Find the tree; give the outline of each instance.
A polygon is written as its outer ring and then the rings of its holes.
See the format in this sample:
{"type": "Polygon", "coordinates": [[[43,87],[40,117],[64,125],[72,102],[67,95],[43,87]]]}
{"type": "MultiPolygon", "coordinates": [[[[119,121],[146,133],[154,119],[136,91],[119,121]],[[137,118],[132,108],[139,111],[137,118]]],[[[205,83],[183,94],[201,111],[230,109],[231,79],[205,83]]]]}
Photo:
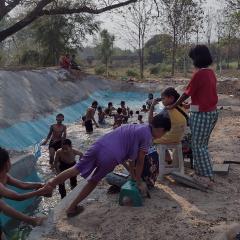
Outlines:
{"type": "Polygon", "coordinates": [[[170,50],[172,45],[172,38],[170,35],[166,34],[157,34],[159,35],[155,35],[150,39],[146,42],[145,47],[145,53],[147,62],[153,64],[161,63],[165,61],[166,62],[168,62],[170,54],[171,54],[170,50]]]}
{"type": "Polygon", "coordinates": [[[165,15],[166,30],[172,35],[173,42],[172,43],[172,75],[176,74],[175,73],[176,59],[177,48],[179,43],[188,41],[189,33],[194,32],[194,27],[198,21],[200,16],[203,12],[200,6],[203,0],[161,0],[163,7],[163,11],[165,15]]]}
{"type": "Polygon", "coordinates": [[[98,53],[99,51],[99,56],[103,63],[104,63],[106,67],[106,71],[107,77],[109,73],[108,71],[110,60],[113,53],[113,44],[115,39],[114,35],[112,35],[106,30],[102,30],[100,34],[101,40],[100,44],[97,47],[98,53]]]}
{"type": "Polygon", "coordinates": [[[0,22],[8,15],[12,12],[17,10],[15,9],[20,8],[22,13],[20,19],[16,20],[8,27],[4,29],[0,30],[0,43],[8,37],[21,30],[33,22],[41,16],[62,15],[66,14],[70,15],[75,14],[98,14],[130,4],[135,2],[138,0],[127,0],[115,2],[116,1],[109,1],[101,0],[97,1],[91,0],[88,1],[84,0],[75,1],[69,0],[64,1],[44,0],[36,0],[38,1],[30,0],[0,0],[0,22]]]}
{"type": "Polygon", "coordinates": [[[147,35],[153,28],[153,26],[156,21],[156,16],[153,14],[156,12],[154,7],[157,6],[155,2],[156,1],[148,0],[141,0],[131,5],[126,12],[122,15],[124,19],[124,24],[121,25],[124,34],[126,39],[133,48],[135,50],[138,52],[139,60],[139,67],[141,80],[144,76],[144,61],[145,57],[144,52],[145,43],[147,35]]]}
{"type": "Polygon", "coordinates": [[[31,28],[33,32],[34,42],[38,44],[41,48],[42,52],[43,64],[57,64],[61,53],[72,52],[82,47],[82,41],[86,36],[88,34],[92,34],[99,30],[99,23],[93,20],[92,16],[82,15],[81,16],[75,15],[69,16],[61,15],[56,16],[49,16],[42,18],[35,22],[31,28]]]}
{"type": "Polygon", "coordinates": [[[228,5],[228,7],[230,7],[232,9],[236,10],[240,10],[240,0],[226,0],[226,1],[228,5]]]}

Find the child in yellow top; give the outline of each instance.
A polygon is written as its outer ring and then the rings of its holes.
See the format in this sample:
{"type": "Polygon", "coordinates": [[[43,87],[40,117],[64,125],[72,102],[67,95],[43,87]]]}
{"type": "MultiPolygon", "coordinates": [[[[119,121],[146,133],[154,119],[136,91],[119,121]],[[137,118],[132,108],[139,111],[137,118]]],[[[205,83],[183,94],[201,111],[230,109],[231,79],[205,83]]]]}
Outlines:
{"type": "MultiPolygon", "coordinates": [[[[185,130],[187,125],[186,117],[180,111],[175,108],[174,109],[168,110],[167,111],[168,114],[171,122],[171,130],[165,134],[165,135],[158,139],[154,139],[154,144],[173,144],[180,143],[184,135],[185,130]]],[[[178,92],[172,87],[169,87],[164,90],[161,95],[161,100],[163,104],[165,107],[171,105],[177,101],[180,96],[178,92]]],[[[152,104],[150,108],[149,115],[149,123],[151,122],[153,118],[154,106],[160,102],[155,99],[152,104]]],[[[166,161],[170,163],[171,162],[171,158],[169,152],[166,152],[166,161]]],[[[183,107],[179,106],[180,109],[185,112],[185,110],[183,107]]]]}

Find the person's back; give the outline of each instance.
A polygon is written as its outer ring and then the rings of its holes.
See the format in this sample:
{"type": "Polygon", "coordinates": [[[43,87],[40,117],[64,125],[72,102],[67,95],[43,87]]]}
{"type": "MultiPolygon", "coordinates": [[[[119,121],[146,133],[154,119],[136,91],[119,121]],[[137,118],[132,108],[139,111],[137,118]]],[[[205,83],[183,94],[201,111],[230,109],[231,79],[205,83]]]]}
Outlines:
{"type": "Polygon", "coordinates": [[[121,126],[113,131],[105,135],[98,140],[95,144],[100,146],[108,151],[109,151],[115,155],[118,162],[121,163],[127,159],[135,159],[137,158],[137,154],[141,143],[146,143],[150,145],[150,143],[152,140],[151,129],[149,125],[143,124],[139,125],[133,124],[126,124],[128,125],[121,126]]]}
{"type": "Polygon", "coordinates": [[[194,106],[198,107],[197,108],[196,111],[207,112],[215,110],[216,110],[216,106],[218,101],[217,91],[216,87],[217,81],[215,74],[213,70],[209,68],[202,68],[204,69],[200,69],[195,73],[186,90],[185,93],[190,95],[192,100],[191,107],[193,111],[195,111],[194,106]]]}

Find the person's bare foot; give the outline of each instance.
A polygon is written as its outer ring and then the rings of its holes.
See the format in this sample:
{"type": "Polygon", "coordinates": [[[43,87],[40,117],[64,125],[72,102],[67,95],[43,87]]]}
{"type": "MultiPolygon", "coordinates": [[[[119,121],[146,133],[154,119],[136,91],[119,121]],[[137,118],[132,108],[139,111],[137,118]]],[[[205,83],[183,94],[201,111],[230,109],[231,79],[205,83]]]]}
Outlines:
{"type": "Polygon", "coordinates": [[[82,206],[77,206],[73,209],[68,208],[66,212],[67,216],[67,217],[72,218],[70,217],[75,217],[76,216],[84,211],[84,207],[82,206]]]}
{"type": "Polygon", "coordinates": [[[207,188],[212,189],[214,185],[214,181],[208,177],[201,176],[194,174],[193,174],[192,178],[196,181],[203,185],[203,186],[207,188]]]}

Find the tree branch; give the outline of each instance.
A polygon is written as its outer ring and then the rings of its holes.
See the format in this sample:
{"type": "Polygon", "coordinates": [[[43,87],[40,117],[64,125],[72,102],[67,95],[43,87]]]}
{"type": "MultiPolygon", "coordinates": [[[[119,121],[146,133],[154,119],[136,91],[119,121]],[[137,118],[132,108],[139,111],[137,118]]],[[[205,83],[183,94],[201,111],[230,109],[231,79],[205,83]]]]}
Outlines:
{"type": "Polygon", "coordinates": [[[4,0],[0,0],[0,21],[2,20],[5,15],[6,17],[6,13],[7,14],[20,3],[21,0],[15,0],[10,3],[7,5],[6,5],[4,0]]]}
{"type": "Polygon", "coordinates": [[[91,8],[86,6],[81,7],[72,9],[64,8],[60,8],[47,10],[43,10],[43,8],[50,4],[54,0],[41,0],[37,5],[28,15],[18,22],[14,24],[10,27],[4,30],[0,31],[0,42],[1,42],[6,39],[6,38],[19,31],[25,27],[30,24],[38,18],[44,15],[49,15],[66,14],[83,13],[98,14],[130,4],[135,2],[138,0],[126,0],[126,1],[115,4],[110,5],[102,8],[96,9],[91,8]]]}
{"type": "Polygon", "coordinates": [[[139,0],[127,0],[127,1],[111,5],[108,6],[103,8],[97,9],[93,9],[89,7],[85,6],[77,8],[69,9],[65,7],[60,7],[55,9],[43,10],[41,12],[41,16],[44,15],[51,15],[68,14],[85,13],[94,14],[98,14],[114,9],[124,6],[125,6],[131,3],[137,2],[139,0]]]}

